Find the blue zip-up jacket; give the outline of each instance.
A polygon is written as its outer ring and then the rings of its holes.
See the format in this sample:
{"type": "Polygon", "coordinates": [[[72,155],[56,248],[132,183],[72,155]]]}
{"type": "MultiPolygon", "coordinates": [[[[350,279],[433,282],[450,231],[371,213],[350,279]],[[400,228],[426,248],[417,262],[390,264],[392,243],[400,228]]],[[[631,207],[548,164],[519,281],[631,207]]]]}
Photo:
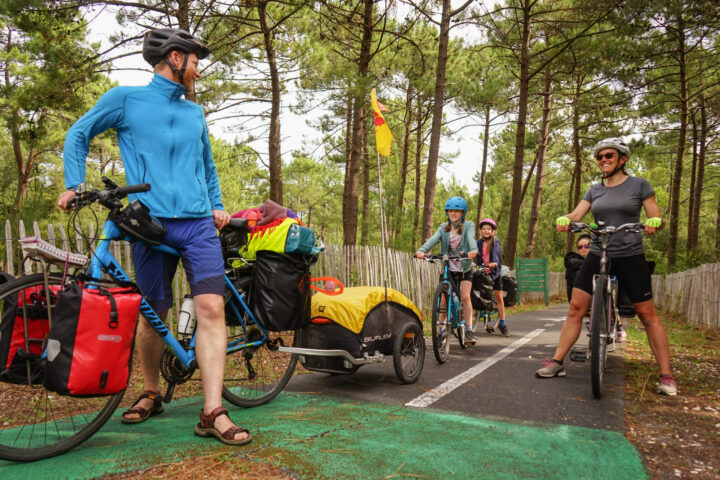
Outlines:
{"type": "Polygon", "coordinates": [[[90,140],[97,135],[111,128],[116,130],[120,152],[125,169],[127,184],[151,183],[151,191],[130,195],[130,199],[138,199],[147,205],[153,215],[163,218],[199,218],[211,216],[213,210],[223,210],[218,177],[212,155],[204,113],[201,106],[182,98],[186,88],[156,73],[149,85],[137,87],[115,87],[104,94],[92,109],[77,121],[66,134],[63,156],[66,188],[75,188],[86,178],[86,161],[90,140]]]}

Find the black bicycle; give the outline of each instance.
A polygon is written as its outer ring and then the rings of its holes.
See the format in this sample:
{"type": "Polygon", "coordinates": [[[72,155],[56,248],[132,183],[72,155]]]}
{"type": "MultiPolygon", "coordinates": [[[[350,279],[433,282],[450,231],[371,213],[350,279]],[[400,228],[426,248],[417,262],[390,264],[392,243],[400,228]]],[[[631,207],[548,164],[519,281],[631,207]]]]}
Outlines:
{"type": "Polygon", "coordinates": [[[591,380],[593,395],[597,398],[601,398],[608,351],[614,351],[616,343],[616,337],[619,315],[617,299],[618,295],[618,283],[616,278],[608,274],[610,259],[607,252],[610,237],[614,234],[622,231],[634,233],[644,233],[644,223],[627,223],[618,227],[606,226],[601,222],[594,224],[571,222],[570,231],[577,233],[583,231],[588,232],[591,236],[591,241],[600,247],[600,272],[594,276],[589,328],[590,334],[589,346],[591,361],[591,380]]]}

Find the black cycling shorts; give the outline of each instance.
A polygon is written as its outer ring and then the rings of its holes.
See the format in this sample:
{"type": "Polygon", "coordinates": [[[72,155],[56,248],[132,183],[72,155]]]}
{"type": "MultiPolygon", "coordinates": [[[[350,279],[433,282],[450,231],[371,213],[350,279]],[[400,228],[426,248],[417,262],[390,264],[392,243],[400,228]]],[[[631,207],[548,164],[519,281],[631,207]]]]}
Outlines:
{"type": "Polygon", "coordinates": [[[493,290],[496,291],[503,291],[502,276],[499,276],[493,280],[493,290]]]}
{"type": "MultiPolygon", "coordinates": [[[[650,270],[643,254],[626,257],[609,257],[609,273],[617,278],[620,287],[625,293],[633,304],[653,299],[650,270]]],[[[590,253],[586,258],[576,276],[573,287],[578,288],[592,295],[593,289],[593,276],[600,271],[600,255],[590,253]]]]}
{"type": "MultiPolygon", "coordinates": [[[[472,271],[463,272],[459,272],[449,271],[450,274],[458,287],[459,289],[461,281],[472,281],[472,271]]],[[[443,275],[441,273],[440,278],[442,279],[443,275]]]]}

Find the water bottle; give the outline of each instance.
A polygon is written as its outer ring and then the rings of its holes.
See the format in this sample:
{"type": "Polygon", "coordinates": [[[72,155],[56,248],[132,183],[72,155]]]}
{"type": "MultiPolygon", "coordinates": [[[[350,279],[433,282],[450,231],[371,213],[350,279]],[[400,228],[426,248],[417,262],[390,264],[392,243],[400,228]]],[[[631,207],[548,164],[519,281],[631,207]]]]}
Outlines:
{"type": "Polygon", "coordinates": [[[191,336],[193,335],[196,323],[196,317],[193,299],[191,295],[185,295],[178,318],[178,335],[191,336]]]}

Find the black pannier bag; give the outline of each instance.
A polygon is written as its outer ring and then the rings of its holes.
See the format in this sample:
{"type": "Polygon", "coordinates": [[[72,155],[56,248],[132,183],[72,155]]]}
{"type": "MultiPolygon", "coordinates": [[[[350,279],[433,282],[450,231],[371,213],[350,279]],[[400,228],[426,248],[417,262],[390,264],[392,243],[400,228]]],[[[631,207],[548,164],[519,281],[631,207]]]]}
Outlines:
{"type": "MultiPolygon", "coordinates": [[[[235,268],[227,274],[233,286],[241,295],[245,294],[243,299],[249,306],[249,301],[248,294],[250,291],[253,279],[253,274],[254,268],[250,265],[246,265],[242,267],[235,268]]],[[[225,320],[227,326],[238,326],[242,325],[241,319],[245,314],[245,309],[235,301],[235,295],[229,286],[226,285],[224,298],[225,308],[225,320]]]]}
{"type": "Polygon", "coordinates": [[[478,270],[473,274],[472,283],[471,301],[474,310],[490,310],[494,309],[494,302],[493,281],[490,275],[486,272],[482,270],[478,270]]]}
{"type": "MultiPolygon", "coordinates": [[[[34,286],[23,290],[14,298],[7,297],[4,301],[2,307],[2,316],[0,320],[0,381],[9,383],[22,384],[38,384],[42,382],[44,372],[41,357],[44,342],[49,331],[48,306],[44,286],[34,286]]],[[[57,286],[51,286],[51,304],[55,305],[57,286]]],[[[0,276],[0,283],[14,279],[3,272],[0,276]]]]}
{"type": "Polygon", "coordinates": [[[503,302],[505,307],[511,307],[515,305],[517,301],[517,292],[518,288],[516,279],[513,277],[507,275],[502,277],[502,283],[504,295],[503,302]]]}
{"type": "Polygon", "coordinates": [[[310,279],[310,266],[317,260],[316,256],[299,256],[262,250],[257,252],[257,257],[250,296],[250,302],[252,311],[259,323],[269,331],[282,331],[299,329],[307,325],[310,319],[311,296],[310,279]]]}

